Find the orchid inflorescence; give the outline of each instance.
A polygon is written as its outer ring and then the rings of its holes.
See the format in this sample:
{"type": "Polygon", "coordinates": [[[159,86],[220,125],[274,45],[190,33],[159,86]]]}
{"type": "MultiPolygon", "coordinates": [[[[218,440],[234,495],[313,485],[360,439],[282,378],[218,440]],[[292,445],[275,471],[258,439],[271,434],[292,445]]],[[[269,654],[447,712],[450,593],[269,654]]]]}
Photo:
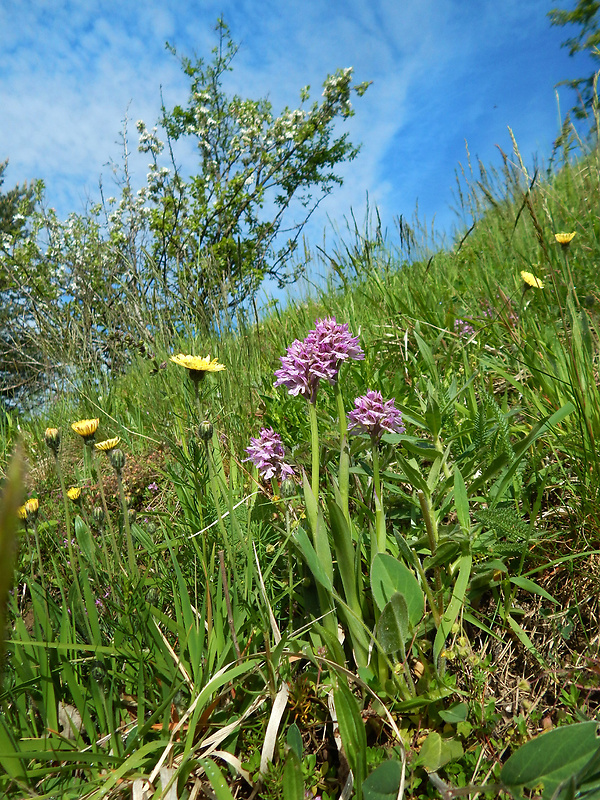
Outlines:
{"type": "Polygon", "coordinates": [[[402,414],[395,406],[394,399],[384,401],[383,397],[379,391],[369,390],[366,395],[355,399],[355,408],[348,415],[349,424],[348,428],[353,433],[368,433],[374,441],[379,441],[384,433],[404,433],[405,427],[402,421],[402,414]]]}
{"type": "Polygon", "coordinates": [[[324,379],[333,385],[337,380],[341,364],[348,359],[361,360],[365,357],[357,337],[352,337],[347,324],[337,323],[335,317],[316,320],[315,330],[310,331],[303,341],[296,340],[288,347],[286,355],[280,358],[283,367],[275,372],[276,380],[274,386],[284,385],[292,396],[302,395],[314,404],[320,380],[324,379]]]}
{"type": "MultiPolygon", "coordinates": [[[[291,396],[303,396],[314,406],[321,379],[336,384],[342,363],[347,360],[362,360],[365,356],[357,337],[352,336],[347,324],[338,323],[334,317],[317,320],[314,329],[310,331],[304,340],[295,340],[287,349],[286,355],[280,358],[282,367],[275,371],[275,386],[285,386],[291,396]]],[[[368,390],[367,394],[355,400],[355,409],[348,414],[349,428],[353,433],[368,433],[374,442],[378,442],[385,432],[404,433],[401,412],[396,408],[394,399],[385,401],[379,391],[368,390]]],[[[256,465],[264,479],[292,477],[294,469],[284,462],[284,451],[280,436],[271,428],[263,428],[258,438],[251,438],[251,444],[246,450],[249,460],[256,465]]]]}
{"type": "Polygon", "coordinates": [[[266,480],[270,480],[273,476],[283,481],[294,476],[294,469],[284,461],[285,454],[280,435],[274,432],[273,428],[263,428],[260,432],[259,437],[252,437],[250,446],[246,450],[248,457],[245,461],[250,461],[258,468],[260,475],[266,480]]]}

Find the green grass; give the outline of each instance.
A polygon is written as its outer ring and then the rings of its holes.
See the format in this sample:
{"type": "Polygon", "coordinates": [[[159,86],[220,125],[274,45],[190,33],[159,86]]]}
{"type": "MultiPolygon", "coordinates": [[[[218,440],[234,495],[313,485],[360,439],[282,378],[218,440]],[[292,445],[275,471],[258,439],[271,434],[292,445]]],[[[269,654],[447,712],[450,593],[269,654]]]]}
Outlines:
{"type": "Polygon", "coordinates": [[[597,718],[598,602],[600,503],[598,359],[600,326],[597,266],[600,261],[600,153],[594,148],[550,175],[525,173],[517,147],[497,173],[483,167],[462,177],[459,198],[468,234],[447,249],[417,248],[416,237],[405,226],[397,248],[376,229],[354,227],[326,259],[332,269],[327,290],[212,342],[190,338],[157,345],[155,360],[139,357],[122,376],[83,375],[65,399],[30,419],[7,414],[0,422],[0,459],[6,472],[18,441],[25,456],[20,476],[5,481],[1,545],[9,548],[16,481],[39,500],[39,512],[22,525],[7,615],[9,622],[1,688],[0,791],[4,797],[124,798],[148,783],[149,797],[202,797],[209,783],[216,797],[249,796],[257,785],[262,798],[338,797],[351,767],[356,797],[403,783],[409,796],[436,797],[429,771],[455,786],[502,781],[501,765],[520,746],[547,727],[597,718]],[[342,364],[338,392],[322,381],[313,415],[306,400],[273,387],[275,371],[288,346],[330,315],[359,335],[365,360],[342,364]],[[350,436],[346,457],[341,443],[340,402],[347,413],[367,390],[376,390],[402,410],[406,431],[374,443],[366,436],[350,436]],[[265,482],[244,458],[250,438],[271,425],[280,435],[297,477],[294,496],[285,498],[277,481],[265,482]],[[100,418],[97,440],[118,436],[127,461],[122,472],[125,507],[108,457],[87,449],[69,426],[78,418],[100,418]],[[167,359],[179,351],[217,357],[227,370],[207,376],[200,386],[200,411],[185,370],[167,359]],[[57,466],[43,439],[47,425],[62,430],[58,461],[66,486],[82,487],[81,503],[64,505],[57,466]],[[568,250],[555,243],[557,231],[577,232],[568,250]],[[520,271],[533,272],[545,287],[526,289],[520,271]],[[214,426],[207,442],[198,431],[204,417],[214,426]],[[130,535],[135,564],[127,557],[130,535]]]}

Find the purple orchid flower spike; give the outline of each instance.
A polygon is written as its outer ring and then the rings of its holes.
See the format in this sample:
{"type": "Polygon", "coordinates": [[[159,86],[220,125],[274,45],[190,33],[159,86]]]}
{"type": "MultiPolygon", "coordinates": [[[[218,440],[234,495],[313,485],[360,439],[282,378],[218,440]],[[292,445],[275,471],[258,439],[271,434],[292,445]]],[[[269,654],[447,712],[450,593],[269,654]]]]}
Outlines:
{"type": "Polygon", "coordinates": [[[365,395],[355,399],[355,408],[348,413],[349,430],[355,433],[368,433],[374,441],[379,441],[385,432],[394,433],[403,433],[405,429],[400,411],[396,408],[394,399],[384,401],[381,392],[370,390],[365,395]]]}
{"type": "Polygon", "coordinates": [[[353,337],[346,324],[337,323],[335,317],[316,320],[315,329],[310,331],[303,341],[296,340],[288,347],[286,355],[280,358],[283,367],[275,372],[276,380],[274,386],[284,385],[292,396],[303,395],[314,405],[320,380],[323,379],[332,384],[336,383],[341,364],[348,359],[360,360],[365,358],[357,337],[353,337]]]}
{"type": "Polygon", "coordinates": [[[280,435],[271,428],[263,428],[260,432],[259,437],[252,437],[250,446],[246,450],[248,457],[243,461],[251,461],[258,469],[263,479],[268,480],[275,477],[281,480],[294,476],[294,469],[284,461],[285,454],[280,435]]]}

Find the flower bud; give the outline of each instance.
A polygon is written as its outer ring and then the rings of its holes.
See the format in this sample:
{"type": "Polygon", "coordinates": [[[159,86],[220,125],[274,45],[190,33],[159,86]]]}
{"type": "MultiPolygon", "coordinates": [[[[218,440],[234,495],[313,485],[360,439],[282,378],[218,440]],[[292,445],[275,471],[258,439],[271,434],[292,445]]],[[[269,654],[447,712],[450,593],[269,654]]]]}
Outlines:
{"type": "Polygon", "coordinates": [[[290,478],[285,478],[281,483],[280,490],[282,498],[290,498],[296,495],[297,491],[296,485],[294,481],[290,478]]]}
{"type": "Polygon", "coordinates": [[[103,523],[105,515],[103,510],[101,507],[95,506],[92,512],[92,515],[95,522],[99,525],[103,523]]]}
{"type": "Polygon", "coordinates": [[[60,433],[59,429],[55,428],[47,428],[45,432],[45,441],[48,448],[52,450],[56,455],[59,449],[60,443],[60,433]]]}
{"type": "Polygon", "coordinates": [[[201,440],[207,443],[212,440],[213,432],[213,427],[212,423],[208,420],[204,420],[199,424],[198,429],[198,435],[201,440]]]}
{"type": "Polygon", "coordinates": [[[117,473],[121,473],[124,467],[126,459],[125,460],[125,455],[121,449],[116,448],[109,451],[108,452],[109,457],[111,464],[117,473]]]}

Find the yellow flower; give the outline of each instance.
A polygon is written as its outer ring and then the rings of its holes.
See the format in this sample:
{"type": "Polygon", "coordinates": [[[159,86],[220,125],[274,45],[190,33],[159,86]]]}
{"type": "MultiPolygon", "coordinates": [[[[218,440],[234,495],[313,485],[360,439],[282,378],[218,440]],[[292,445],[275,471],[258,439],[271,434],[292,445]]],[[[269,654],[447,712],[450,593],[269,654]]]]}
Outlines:
{"type": "Polygon", "coordinates": [[[26,521],[31,518],[35,519],[37,516],[39,508],[39,502],[38,498],[30,498],[17,510],[17,514],[19,518],[26,521]]]}
{"type": "Polygon", "coordinates": [[[179,354],[169,358],[173,362],[188,369],[190,378],[195,381],[201,381],[207,372],[216,372],[225,370],[225,366],[219,363],[216,358],[211,361],[210,354],[204,358],[198,356],[179,354]]]}
{"type": "Polygon", "coordinates": [[[37,514],[39,509],[39,498],[31,498],[25,502],[25,508],[28,516],[37,514]]]}
{"type": "Polygon", "coordinates": [[[540,289],[544,288],[544,284],[542,280],[538,278],[531,273],[526,271],[521,271],[521,277],[527,286],[540,289]]]}
{"type": "Polygon", "coordinates": [[[120,437],[115,437],[95,444],[95,447],[97,450],[107,452],[115,448],[120,442],[120,437]]]}
{"type": "Polygon", "coordinates": [[[570,243],[576,235],[576,232],[566,233],[567,232],[555,233],[555,239],[557,243],[564,247],[568,247],[570,243]]]}
{"type": "Polygon", "coordinates": [[[87,441],[94,436],[99,425],[99,418],[91,419],[81,420],[72,424],[71,426],[73,430],[81,436],[87,441]]]}
{"type": "Polygon", "coordinates": [[[67,491],[67,495],[69,499],[75,503],[80,500],[81,492],[81,487],[70,487],[67,491]]]}

